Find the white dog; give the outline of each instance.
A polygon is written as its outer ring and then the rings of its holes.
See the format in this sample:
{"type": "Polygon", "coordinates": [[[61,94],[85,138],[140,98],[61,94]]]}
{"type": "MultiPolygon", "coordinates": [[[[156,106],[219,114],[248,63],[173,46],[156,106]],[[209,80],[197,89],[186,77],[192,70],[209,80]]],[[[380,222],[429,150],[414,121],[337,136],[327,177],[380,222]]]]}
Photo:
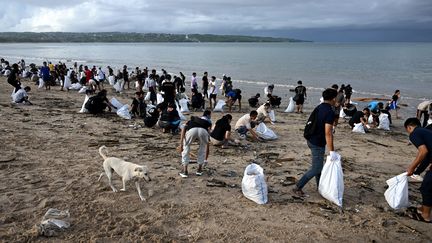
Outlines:
{"type": "Polygon", "coordinates": [[[104,174],[108,177],[109,184],[114,192],[118,191],[112,183],[112,171],[115,171],[118,175],[122,177],[123,187],[120,191],[126,191],[126,182],[132,179],[134,180],[139,196],[141,200],[145,201],[145,198],[142,193],[138,180],[143,178],[147,181],[151,181],[151,180],[148,174],[148,169],[147,167],[128,162],[118,158],[114,157],[108,157],[101,151],[107,147],[101,146],[99,149],[99,153],[102,157],[104,159],[103,166],[105,172],[101,173],[100,178],[99,176],[98,182],[104,174]]]}

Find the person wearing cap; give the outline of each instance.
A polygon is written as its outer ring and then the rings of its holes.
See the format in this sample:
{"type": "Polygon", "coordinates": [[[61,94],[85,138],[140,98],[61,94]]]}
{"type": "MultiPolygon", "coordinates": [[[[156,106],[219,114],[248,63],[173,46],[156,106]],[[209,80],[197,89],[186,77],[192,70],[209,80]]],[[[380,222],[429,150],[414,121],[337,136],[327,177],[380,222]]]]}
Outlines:
{"type": "Polygon", "coordinates": [[[302,81],[300,80],[297,82],[298,86],[294,89],[295,95],[293,99],[296,103],[296,113],[303,113],[303,106],[305,99],[307,96],[306,91],[306,87],[302,85],[302,81]]]}

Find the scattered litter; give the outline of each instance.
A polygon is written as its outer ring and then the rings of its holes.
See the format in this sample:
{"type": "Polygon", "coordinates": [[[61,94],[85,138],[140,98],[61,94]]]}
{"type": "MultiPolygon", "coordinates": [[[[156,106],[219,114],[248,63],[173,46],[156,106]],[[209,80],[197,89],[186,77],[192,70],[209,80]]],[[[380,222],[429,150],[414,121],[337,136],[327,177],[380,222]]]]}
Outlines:
{"type": "Polygon", "coordinates": [[[45,214],[40,224],[35,225],[34,229],[36,229],[38,235],[43,236],[51,237],[55,236],[60,232],[64,231],[70,227],[70,223],[68,222],[70,219],[70,215],[68,210],[63,211],[56,209],[50,208],[45,214]]]}

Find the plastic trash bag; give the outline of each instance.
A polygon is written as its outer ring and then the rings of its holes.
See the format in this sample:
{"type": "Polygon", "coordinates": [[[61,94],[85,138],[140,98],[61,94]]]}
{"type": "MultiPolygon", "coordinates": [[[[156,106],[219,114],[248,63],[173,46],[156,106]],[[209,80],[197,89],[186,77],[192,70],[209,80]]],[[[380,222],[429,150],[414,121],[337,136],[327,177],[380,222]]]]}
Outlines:
{"type": "Polygon", "coordinates": [[[146,101],[150,101],[151,93],[152,92],[147,92],[145,97],[144,100],[146,101]]]}
{"type": "Polygon", "coordinates": [[[77,92],[80,93],[86,93],[87,89],[87,87],[83,86],[85,87],[83,87],[77,92]]]}
{"type": "Polygon", "coordinates": [[[343,109],[341,108],[339,115],[340,118],[345,118],[346,116],[346,115],[343,109]]]}
{"type": "Polygon", "coordinates": [[[408,189],[408,180],[407,173],[405,172],[390,179],[386,181],[389,187],[385,192],[384,194],[385,198],[391,208],[395,209],[399,209],[404,208],[409,206],[408,189]]]}
{"type": "Polygon", "coordinates": [[[65,76],[64,85],[63,83],[63,88],[68,89],[71,87],[71,82],[69,77],[67,76],[65,76]]]}
{"type": "Polygon", "coordinates": [[[120,108],[117,110],[116,114],[121,117],[125,119],[131,119],[131,115],[129,111],[129,105],[125,104],[127,105],[124,105],[120,108]]]}
{"type": "Polygon", "coordinates": [[[331,157],[327,155],[327,160],[323,167],[320,178],[318,191],[321,195],[328,200],[334,203],[340,207],[342,207],[343,195],[344,189],[343,174],[341,162],[341,157],[338,153],[338,159],[334,161],[331,161],[331,157]]]}
{"type": "Polygon", "coordinates": [[[373,117],[371,114],[368,118],[368,124],[372,124],[374,121],[373,117]]]}
{"type": "Polygon", "coordinates": [[[122,107],[125,106],[115,98],[113,98],[115,97],[111,98],[110,102],[116,109],[117,110],[122,107]]]}
{"type": "Polygon", "coordinates": [[[275,114],[274,110],[272,110],[269,112],[269,116],[272,122],[276,122],[275,114]]]}
{"type": "Polygon", "coordinates": [[[85,105],[89,99],[89,97],[90,96],[86,95],[80,111],[78,112],[81,113],[88,113],[88,111],[85,107],[85,105]]]}
{"type": "Polygon", "coordinates": [[[259,137],[265,140],[274,140],[278,138],[276,134],[262,122],[256,127],[256,132],[259,137]]]}
{"type": "Polygon", "coordinates": [[[215,112],[223,112],[223,106],[227,103],[223,100],[218,100],[214,109],[212,110],[215,112]]]}
{"type": "Polygon", "coordinates": [[[38,90],[39,89],[40,89],[44,87],[45,83],[41,77],[39,80],[38,90]]]}
{"type": "Polygon", "coordinates": [[[180,119],[184,121],[188,119],[182,114],[182,113],[180,109],[180,107],[177,101],[175,102],[176,104],[176,108],[178,112],[180,119]]]}
{"type": "Polygon", "coordinates": [[[82,86],[80,83],[73,83],[75,84],[71,84],[70,89],[76,90],[80,90],[82,86]]]}
{"type": "Polygon", "coordinates": [[[163,103],[164,99],[162,95],[159,93],[157,93],[157,104],[163,103]]]}
{"type": "Polygon", "coordinates": [[[382,129],[388,131],[390,130],[390,120],[389,122],[388,114],[385,114],[383,113],[379,115],[379,124],[378,129],[382,129]]]}
{"type": "Polygon", "coordinates": [[[361,133],[365,133],[365,131],[364,127],[362,123],[355,123],[354,125],[354,129],[353,127],[352,132],[361,133]]]}
{"type": "Polygon", "coordinates": [[[181,112],[186,113],[190,112],[188,108],[188,100],[184,98],[179,100],[180,110],[181,112]]]}
{"type": "Polygon", "coordinates": [[[113,86],[113,87],[116,91],[117,92],[122,92],[123,88],[123,83],[124,81],[122,80],[120,80],[116,82],[113,86]]]}
{"type": "Polygon", "coordinates": [[[267,185],[265,181],[265,177],[263,172],[263,168],[258,165],[254,163],[252,163],[246,167],[242,181],[242,191],[244,196],[249,199],[259,204],[263,204],[267,203],[268,199],[268,190],[267,185]]]}
{"type": "Polygon", "coordinates": [[[109,76],[108,79],[109,84],[112,86],[116,85],[115,84],[115,77],[113,76],[109,76]]]}
{"type": "Polygon", "coordinates": [[[65,230],[69,228],[71,224],[67,221],[70,219],[70,215],[68,210],[63,211],[56,209],[50,208],[46,213],[43,218],[40,224],[37,224],[35,227],[37,231],[38,235],[50,237],[55,236],[60,232],[65,230]]]}
{"type": "Polygon", "coordinates": [[[289,113],[290,113],[294,112],[295,108],[295,103],[293,99],[293,97],[290,97],[289,105],[288,106],[284,112],[289,113]]]}

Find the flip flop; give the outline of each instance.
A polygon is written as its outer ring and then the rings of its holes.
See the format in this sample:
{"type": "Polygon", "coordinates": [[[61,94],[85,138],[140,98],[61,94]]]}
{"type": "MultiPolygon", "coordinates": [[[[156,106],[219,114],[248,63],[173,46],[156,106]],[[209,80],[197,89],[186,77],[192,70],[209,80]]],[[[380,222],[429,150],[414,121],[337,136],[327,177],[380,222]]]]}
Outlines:
{"type": "Polygon", "coordinates": [[[417,211],[413,211],[410,218],[414,220],[426,223],[432,223],[431,221],[426,221],[421,214],[422,213],[420,213],[417,211]]]}

